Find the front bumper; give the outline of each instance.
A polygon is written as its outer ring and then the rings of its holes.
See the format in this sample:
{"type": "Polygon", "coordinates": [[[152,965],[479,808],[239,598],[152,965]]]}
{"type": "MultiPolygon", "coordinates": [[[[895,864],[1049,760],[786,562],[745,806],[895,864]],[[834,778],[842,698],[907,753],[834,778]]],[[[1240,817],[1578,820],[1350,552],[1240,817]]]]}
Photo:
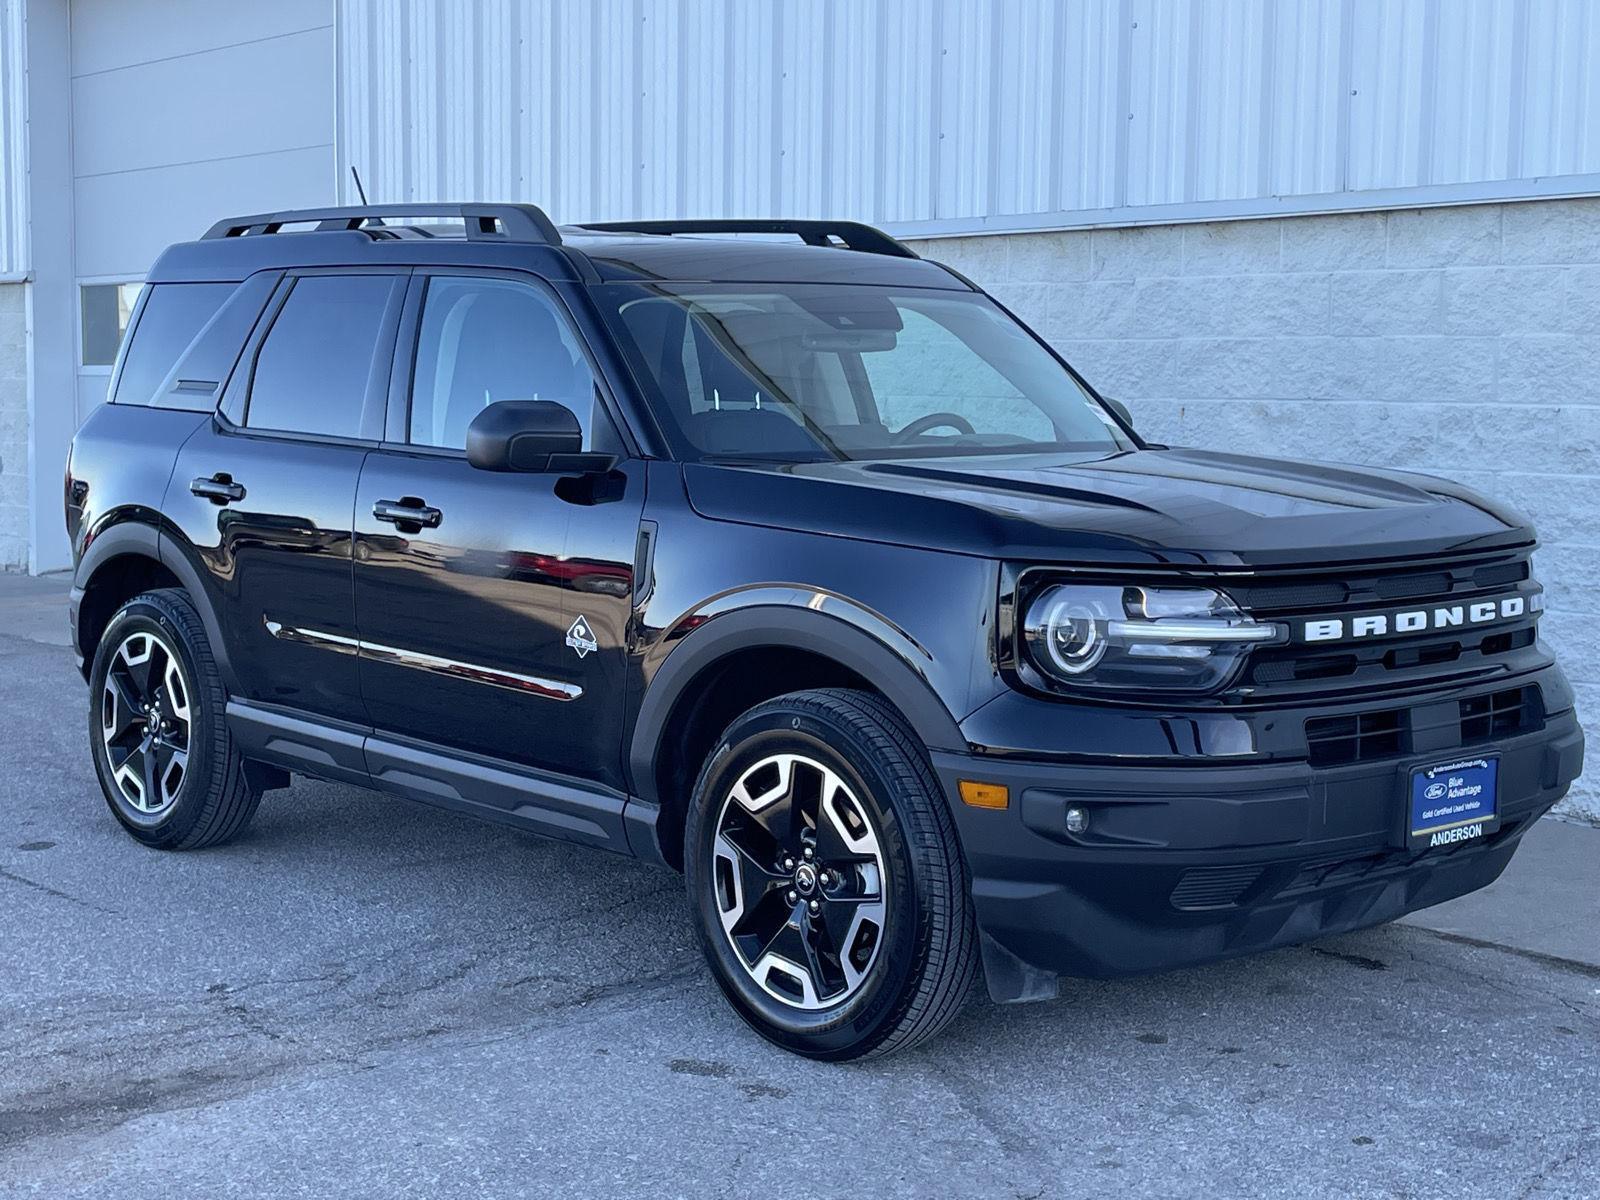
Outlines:
{"type": "Polygon", "coordinates": [[[1448,747],[1319,769],[1304,761],[1254,761],[1221,766],[1218,758],[1188,758],[1181,766],[1136,759],[1123,764],[1046,763],[984,754],[934,754],[934,766],[950,799],[970,869],[991,994],[1001,1001],[1053,995],[1056,975],[1101,977],[1157,971],[1232,957],[1379,924],[1485,886],[1502,872],[1528,826],[1561,798],[1582,768],[1583,737],[1572,709],[1544,716],[1541,729],[1471,747],[1474,754],[1499,754],[1499,829],[1480,841],[1418,852],[1406,847],[1407,785],[1410,769],[1450,758],[1448,747]],[[962,778],[1006,785],[1011,801],[1005,810],[974,809],[960,802],[957,784],[962,778]],[[1089,812],[1089,827],[1079,836],[1066,831],[1065,810],[1075,805],[1089,812]]]}

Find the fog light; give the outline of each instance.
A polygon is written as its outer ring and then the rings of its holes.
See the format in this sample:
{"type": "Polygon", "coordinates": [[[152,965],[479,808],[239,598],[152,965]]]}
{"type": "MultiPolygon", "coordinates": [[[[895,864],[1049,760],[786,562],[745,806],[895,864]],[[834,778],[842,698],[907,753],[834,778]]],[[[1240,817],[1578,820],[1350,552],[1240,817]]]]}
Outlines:
{"type": "Polygon", "coordinates": [[[1065,815],[1065,827],[1068,832],[1075,835],[1083,833],[1087,828],[1089,820],[1087,811],[1081,807],[1073,806],[1067,809],[1065,815]]]}

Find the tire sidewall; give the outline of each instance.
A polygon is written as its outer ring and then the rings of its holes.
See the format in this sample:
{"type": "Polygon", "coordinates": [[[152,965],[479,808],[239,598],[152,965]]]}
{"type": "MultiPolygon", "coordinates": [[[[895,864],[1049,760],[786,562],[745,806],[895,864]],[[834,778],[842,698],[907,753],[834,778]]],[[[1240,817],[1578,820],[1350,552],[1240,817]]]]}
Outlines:
{"type": "Polygon", "coordinates": [[[95,770],[109,808],[131,835],[150,845],[171,845],[183,840],[200,818],[212,770],[212,727],[218,715],[212,711],[193,648],[175,621],[161,604],[147,597],[137,597],[112,616],[96,648],[90,678],[89,732],[95,770]],[[126,638],[141,631],[155,634],[178,658],[189,694],[190,723],[187,767],[174,802],[166,811],[153,819],[127,803],[115,781],[101,728],[101,705],[106,679],[114,654],[126,638]]]}
{"type": "Polygon", "coordinates": [[[818,1058],[849,1058],[863,1054],[892,1030],[927,958],[925,885],[906,839],[909,823],[901,809],[902,801],[871,751],[848,726],[781,703],[758,708],[735,721],[719,740],[698,781],[692,798],[686,842],[685,873],[703,950],[726,997],[743,1018],[762,1035],[791,1051],[818,1058]],[[867,810],[876,828],[889,879],[884,938],[863,988],[838,1005],[808,1013],[768,996],[748,973],[722,929],[710,871],[717,821],[733,783],[759,760],[786,751],[815,757],[837,772],[867,810]]]}

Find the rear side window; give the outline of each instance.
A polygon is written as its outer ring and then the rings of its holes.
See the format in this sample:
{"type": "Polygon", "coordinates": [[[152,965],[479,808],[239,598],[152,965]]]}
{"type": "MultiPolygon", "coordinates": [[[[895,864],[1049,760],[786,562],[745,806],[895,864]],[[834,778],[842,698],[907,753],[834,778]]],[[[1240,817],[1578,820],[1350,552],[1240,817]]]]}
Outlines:
{"type": "Polygon", "coordinates": [[[128,346],[117,381],[114,403],[152,405],[158,388],[203,329],[237,287],[232,283],[174,283],[152,285],[128,346]]]}
{"type": "Polygon", "coordinates": [[[251,428],[339,437],[360,437],[363,411],[372,383],[379,339],[395,280],[387,275],[321,275],[298,278],[262,343],[255,364],[244,424],[251,428]]]}

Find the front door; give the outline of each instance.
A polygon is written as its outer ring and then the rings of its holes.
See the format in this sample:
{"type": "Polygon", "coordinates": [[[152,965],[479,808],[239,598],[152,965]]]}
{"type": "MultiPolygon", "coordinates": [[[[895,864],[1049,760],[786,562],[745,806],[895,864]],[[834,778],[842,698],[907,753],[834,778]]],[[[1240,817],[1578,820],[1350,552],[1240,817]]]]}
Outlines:
{"type": "Polygon", "coordinates": [[[643,463],[625,461],[607,478],[485,472],[471,467],[464,455],[466,427],[484,405],[506,399],[553,399],[573,409],[585,431],[585,449],[617,450],[620,445],[580,341],[557,298],[531,279],[482,274],[418,273],[399,360],[412,364],[391,395],[390,440],[366,458],[356,495],[355,599],[360,633],[362,692],[377,731],[620,787],[626,643],[632,607],[632,564],[644,494],[643,463]]]}

